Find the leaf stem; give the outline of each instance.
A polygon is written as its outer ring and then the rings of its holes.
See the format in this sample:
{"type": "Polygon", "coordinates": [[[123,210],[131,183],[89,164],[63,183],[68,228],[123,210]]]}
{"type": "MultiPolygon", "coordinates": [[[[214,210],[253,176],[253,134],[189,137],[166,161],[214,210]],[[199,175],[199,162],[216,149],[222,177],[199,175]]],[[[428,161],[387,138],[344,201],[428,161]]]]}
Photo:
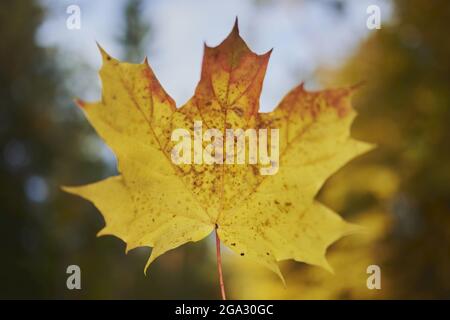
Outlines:
{"type": "Polygon", "coordinates": [[[215,230],[216,242],[216,247],[217,265],[219,277],[219,281],[221,293],[222,300],[226,300],[225,288],[223,279],[222,266],[221,256],[220,245],[220,241],[217,230],[217,225],[215,230]]]}

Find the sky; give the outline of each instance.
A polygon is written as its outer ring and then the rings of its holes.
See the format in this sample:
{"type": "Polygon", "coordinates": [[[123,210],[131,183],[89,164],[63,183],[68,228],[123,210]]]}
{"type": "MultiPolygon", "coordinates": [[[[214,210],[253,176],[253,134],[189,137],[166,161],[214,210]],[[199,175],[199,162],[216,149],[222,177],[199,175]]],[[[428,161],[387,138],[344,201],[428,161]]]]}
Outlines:
{"type": "MultiPolygon", "coordinates": [[[[342,63],[354,50],[363,39],[376,30],[369,30],[366,26],[367,15],[366,10],[369,5],[374,4],[380,6],[382,23],[392,16],[390,0],[342,0],[343,6],[336,5],[337,1],[329,0],[229,0],[225,1],[197,0],[154,0],[145,2],[142,13],[151,26],[151,32],[146,40],[147,47],[146,54],[156,75],[166,90],[180,106],[190,98],[199,79],[204,42],[211,46],[219,44],[231,30],[234,20],[238,16],[241,35],[254,52],[263,53],[273,48],[261,97],[261,111],[270,111],[292,87],[303,81],[307,88],[315,88],[319,85],[314,80],[314,72],[320,67],[335,67],[342,63]]],[[[67,67],[78,66],[70,82],[75,95],[85,100],[94,101],[100,98],[100,84],[96,73],[101,63],[100,55],[96,46],[96,40],[111,55],[117,58],[123,58],[123,51],[118,39],[123,28],[123,10],[126,0],[110,1],[106,0],[88,1],[62,1],[40,0],[48,10],[48,14],[38,33],[38,42],[44,46],[52,46],[58,48],[60,64],[67,67]],[[70,16],[66,12],[68,5],[79,5],[81,12],[81,29],[69,30],[66,26],[66,19],[70,16]]]]}

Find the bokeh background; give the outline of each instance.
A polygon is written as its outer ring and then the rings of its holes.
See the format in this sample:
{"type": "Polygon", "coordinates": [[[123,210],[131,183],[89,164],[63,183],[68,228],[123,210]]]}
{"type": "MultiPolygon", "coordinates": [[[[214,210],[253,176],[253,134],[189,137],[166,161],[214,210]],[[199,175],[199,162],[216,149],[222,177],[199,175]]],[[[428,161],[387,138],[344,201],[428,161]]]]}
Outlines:
{"type": "Polygon", "coordinates": [[[378,144],[377,149],[351,162],[331,178],[318,195],[319,199],[351,221],[366,226],[366,233],[344,238],[329,248],[327,255],[336,272],[334,276],[323,270],[300,263],[286,262],[281,263],[287,287],[268,271],[224,249],[225,282],[229,297],[239,299],[339,299],[450,298],[450,40],[450,2],[445,0],[367,0],[261,0],[197,1],[193,0],[149,1],[129,0],[113,1],[54,1],[22,0],[1,2],[0,11],[0,298],[127,299],[169,299],[186,298],[217,299],[219,295],[213,238],[185,245],[162,256],[152,265],[146,278],[142,271],[151,249],[139,248],[125,254],[125,243],[111,236],[95,238],[104,223],[98,211],[88,202],[62,192],[58,186],[93,182],[116,173],[114,156],[95,134],[72,101],[75,96],[89,101],[99,99],[101,90],[97,73],[100,63],[96,40],[114,57],[138,63],[147,55],[157,77],[180,106],[190,97],[199,78],[203,41],[215,46],[227,35],[238,15],[242,35],[254,51],[261,53],[274,47],[261,98],[261,110],[270,111],[290,88],[302,81],[311,89],[365,82],[353,100],[359,115],[352,129],[355,137],[378,144]],[[66,267],[73,264],[81,266],[82,290],[67,290],[66,267]],[[366,268],[372,264],[380,265],[382,274],[382,290],[368,290],[366,268]],[[377,4],[381,10],[381,30],[366,28],[367,6],[377,4]],[[81,30],[67,29],[67,7],[74,4],[81,8],[81,30]]]}

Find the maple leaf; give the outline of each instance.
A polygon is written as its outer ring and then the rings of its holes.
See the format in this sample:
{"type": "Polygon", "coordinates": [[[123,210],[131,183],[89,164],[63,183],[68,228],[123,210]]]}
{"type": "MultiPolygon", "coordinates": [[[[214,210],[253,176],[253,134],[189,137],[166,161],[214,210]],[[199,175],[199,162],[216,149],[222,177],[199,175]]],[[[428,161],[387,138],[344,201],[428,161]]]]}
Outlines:
{"type": "Polygon", "coordinates": [[[98,235],[115,235],[127,243],[127,251],[139,246],[154,247],[145,268],[160,255],[190,241],[199,241],[215,230],[217,238],[239,255],[253,258],[282,277],[276,261],[291,259],[331,269],[325,257],[327,247],[342,236],[354,231],[356,227],[314,199],[317,193],[327,178],[352,158],[369,150],[373,146],[350,137],[350,126],[356,114],[350,103],[353,87],[313,92],[306,91],[301,85],[291,90],[272,113],[259,113],[259,99],[265,74],[271,51],[261,55],[253,53],[240,36],[236,23],[228,37],[218,47],[209,47],[205,45],[201,76],[193,97],[180,108],[176,108],[174,101],[163,89],[146,60],[141,64],[124,63],[113,58],[100,48],[103,62],[100,72],[103,88],[101,101],[93,103],[78,101],[92,125],[117,156],[119,175],[89,185],[63,188],[67,191],[79,195],[91,201],[103,214],[106,224],[98,235]],[[201,120],[205,128],[215,128],[223,133],[228,128],[279,128],[279,171],[272,175],[261,175],[261,164],[174,164],[170,157],[174,144],[170,135],[176,128],[183,128],[194,134],[193,124],[201,120]]]}

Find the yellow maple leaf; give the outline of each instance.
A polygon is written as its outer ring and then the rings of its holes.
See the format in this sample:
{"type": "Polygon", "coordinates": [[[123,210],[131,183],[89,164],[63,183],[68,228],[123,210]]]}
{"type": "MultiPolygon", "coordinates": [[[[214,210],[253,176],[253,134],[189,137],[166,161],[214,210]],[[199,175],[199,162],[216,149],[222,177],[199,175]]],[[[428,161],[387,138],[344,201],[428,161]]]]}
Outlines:
{"type": "MultiPolygon", "coordinates": [[[[328,177],[352,158],[370,149],[372,145],[350,138],[350,126],[356,114],[349,103],[354,87],[314,92],[306,91],[301,84],[289,92],[273,112],[259,114],[259,99],[265,74],[271,51],[261,55],[252,52],[240,36],[237,23],[230,34],[218,47],[209,47],[205,45],[201,76],[194,95],[186,104],[179,108],[161,86],[146,60],[141,65],[117,61],[100,48],[103,62],[100,72],[103,88],[101,101],[93,103],[78,102],[92,125],[117,156],[120,175],[93,184],[77,187],[64,187],[66,191],[79,195],[91,201],[103,214],[106,224],[98,235],[115,235],[127,242],[127,251],[139,246],[151,246],[153,250],[145,268],[160,255],[187,242],[201,240],[215,230],[217,238],[239,255],[253,258],[282,277],[276,261],[291,259],[331,269],[325,258],[326,248],[339,238],[355,230],[355,226],[346,222],[339,215],[313,199],[328,177]],[[223,154],[215,153],[222,163],[209,164],[201,162],[175,164],[173,158],[177,143],[171,137],[175,129],[183,128],[195,137],[195,123],[201,121],[204,129],[214,128],[223,135],[228,128],[279,129],[279,158],[269,164],[277,167],[271,174],[263,175],[264,164],[249,161],[250,154],[246,156],[247,163],[228,163],[223,154]]],[[[199,153],[194,150],[194,159],[199,153]]]]}

